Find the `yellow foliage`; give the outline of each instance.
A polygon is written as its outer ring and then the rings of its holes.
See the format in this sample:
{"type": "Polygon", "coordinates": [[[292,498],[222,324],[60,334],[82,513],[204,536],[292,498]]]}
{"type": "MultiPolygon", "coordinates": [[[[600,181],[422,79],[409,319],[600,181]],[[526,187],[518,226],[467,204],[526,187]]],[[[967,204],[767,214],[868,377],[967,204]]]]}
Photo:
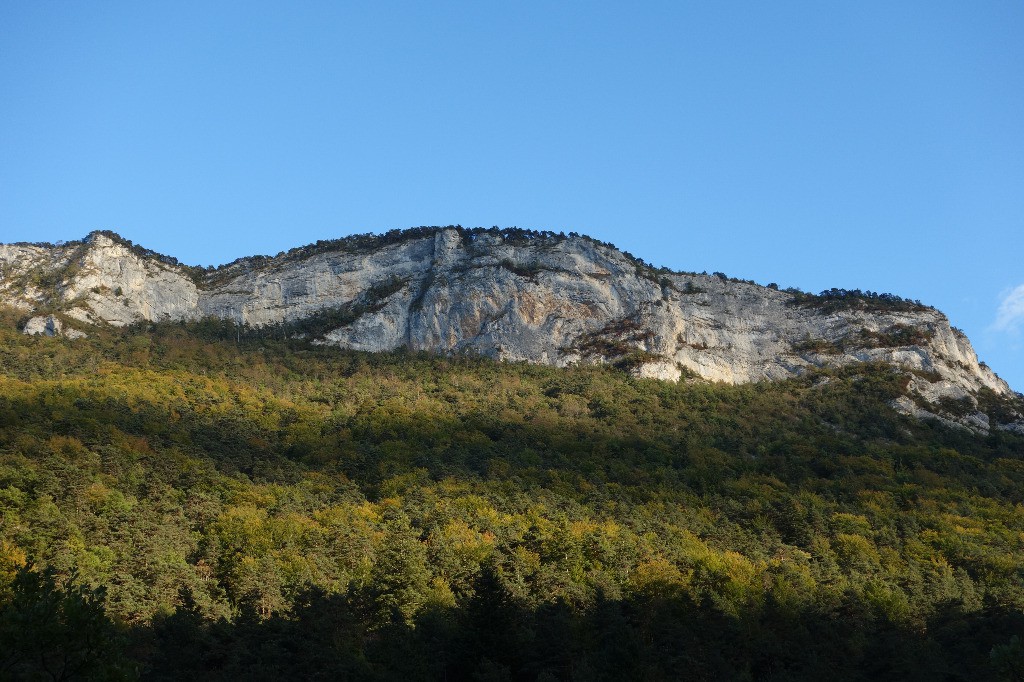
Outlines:
{"type": "Polygon", "coordinates": [[[13,580],[19,569],[23,568],[27,562],[27,555],[22,549],[6,540],[0,540],[0,598],[1,600],[13,580]]]}
{"type": "Polygon", "coordinates": [[[874,543],[870,540],[860,535],[840,533],[835,536],[834,547],[843,565],[848,569],[859,570],[871,569],[880,565],[880,557],[874,543]]]}
{"type": "Polygon", "coordinates": [[[434,577],[431,582],[429,590],[426,595],[425,600],[425,607],[436,606],[447,608],[455,608],[457,604],[456,597],[448,582],[440,577],[434,577]]]}
{"type": "Polygon", "coordinates": [[[838,533],[857,534],[868,536],[872,533],[872,527],[868,518],[864,515],[838,512],[832,515],[831,524],[834,530],[838,533]]]}
{"type": "Polygon", "coordinates": [[[666,595],[675,590],[685,588],[688,584],[688,579],[677,566],[663,557],[657,557],[639,564],[630,576],[630,585],[637,591],[644,591],[648,589],[665,590],[666,595]]]}

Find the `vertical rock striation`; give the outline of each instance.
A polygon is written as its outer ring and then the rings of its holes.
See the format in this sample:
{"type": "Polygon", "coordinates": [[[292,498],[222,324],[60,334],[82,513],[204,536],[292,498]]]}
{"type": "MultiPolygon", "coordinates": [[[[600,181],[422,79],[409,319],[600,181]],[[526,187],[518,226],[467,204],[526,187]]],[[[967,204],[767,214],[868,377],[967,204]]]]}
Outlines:
{"type": "MultiPolygon", "coordinates": [[[[692,376],[732,383],[785,379],[815,367],[879,361],[903,368],[911,375],[909,394],[920,398],[898,406],[916,414],[944,401],[962,401],[976,407],[978,394],[1014,395],[1006,383],[979,361],[969,341],[937,310],[896,298],[852,295],[812,296],[714,276],[657,271],[611,246],[585,237],[514,231],[423,228],[407,232],[318,243],[271,258],[251,257],[211,271],[187,267],[134,246],[111,233],[93,233],[83,241],[62,245],[0,245],[0,302],[37,314],[60,314],[71,323],[121,326],[140,321],[180,321],[214,317],[256,327],[281,324],[287,333],[313,335],[315,342],[368,351],[384,351],[401,347],[444,353],[470,352],[504,360],[563,365],[579,362],[612,362],[640,376],[671,380],[692,376]]],[[[989,424],[968,409],[961,421],[981,430],[989,424]]]]}

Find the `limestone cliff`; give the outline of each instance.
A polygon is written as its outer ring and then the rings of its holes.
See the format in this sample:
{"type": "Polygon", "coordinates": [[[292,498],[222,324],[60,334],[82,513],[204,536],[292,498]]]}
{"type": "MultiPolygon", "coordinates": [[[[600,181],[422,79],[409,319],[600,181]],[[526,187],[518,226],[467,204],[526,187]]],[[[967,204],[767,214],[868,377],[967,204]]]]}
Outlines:
{"type": "MultiPolygon", "coordinates": [[[[834,292],[818,297],[713,275],[674,273],[655,269],[608,245],[585,237],[516,231],[421,228],[319,243],[274,256],[249,258],[212,270],[186,267],[108,233],[94,233],[82,241],[61,245],[0,245],[0,302],[39,317],[57,314],[84,330],[95,324],[121,326],[139,321],[176,321],[215,317],[257,327],[277,325],[286,333],[312,335],[314,342],[378,352],[403,347],[445,353],[472,352],[504,360],[564,365],[576,362],[611,362],[640,376],[671,380],[689,377],[736,383],[788,378],[814,367],[880,360],[906,369],[911,383],[899,409],[921,415],[936,413],[982,431],[990,428],[988,415],[977,409],[979,395],[1016,396],[1004,382],[979,361],[968,340],[938,310],[893,297],[834,292]]],[[[56,328],[35,319],[25,331],[56,328]]]]}

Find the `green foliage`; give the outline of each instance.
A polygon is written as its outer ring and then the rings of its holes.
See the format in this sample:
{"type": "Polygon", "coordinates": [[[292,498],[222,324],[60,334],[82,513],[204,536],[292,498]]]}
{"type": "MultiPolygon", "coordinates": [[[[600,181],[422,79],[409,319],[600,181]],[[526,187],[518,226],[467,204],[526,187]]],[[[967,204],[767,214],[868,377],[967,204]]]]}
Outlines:
{"type": "Polygon", "coordinates": [[[793,344],[792,348],[793,352],[800,354],[805,353],[832,354],[842,353],[842,349],[840,345],[826,339],[820,338],[814,338],[809,336],[800,341],[793,344]]]}
{"type": "Polygon", "coordinates": [[[1003,679],[1015,682],[1024,681],[1024,645],[1019,635],[1015,635],[1005,644],[994,646],[990,655],[993,664],[1003,679]]]}
{"type": "MultiPolygon", "coordinates": [[[[4,624],[29,612],[25,604],[72,601],[55,627],[64,634],[96,633],[81,660],[107,661],[111,671],[156,679],[679,679],[862,679],[893,678],[1014,679],[1013,634],[1024,630],[1024,438],[1001,430],[984,437],[902,417],[888,406],[904,389],[906,376],[885,365],[824,370],[787,382],[733,386],[639,380],[609,366],[555,368],[409,353],[367,354],[311,345],[288,334],[259,339],[205,323],[98,330],[86,340],[24,337],[10,312],[0,315],[0,610],[4,624]],[[25,588],[25,574],[45,582],[25,588]],[[24,572],[26,560],[46,569],[24,572]]],[[[994,410],[1002,399],[988,394],[980,402],[994,410]]],[[[22,619],[6,636],[30,631],[22,619]]]]}
{"type": "Polygon", "coordinates": [[[643,349],[643,345],[650,341],[653,335],[651,331],[645,328],[634,317],[611,321],[599,330],[585,334],[578,338],[568,347],[561,349],[563,353],[579,353],[584,359],[599,359],[611,361],[612,365],[618,369],[628,370],[660,357],[643,349]]]}
{"type": "Polygon", "coordinates": [[[793,344],[793,352],[800,353],[838,354],[851,349],[874,348],[895,348],[926,344],[934,335],[934,330],[901,324],[895,324],[883,331],[874,331],[863,328],[856,332],[847,335],[835,341],[808,336],[799,342],[793,344]]]}
{"type": "Polygon", "coordinates": [[[791,289],[786,291],[794,295],[789,304],[799,306],[816,308],[825,314],[847,310],[860,310],[886,312],[914,312],[932,309],[916,300],[904,299],[894,294],[832,288],[815,295],[791,289]]]}
{"type": "Polygon", "coordinates": [[[518,276],[526,279],[535,280],[537,276],[543,269],[538,262],[534,261],[524,265],[520,265],[509,259],[503,259],[500,263],[501,267],[506,269],[518,276]]]}
{"type": "Polygon", "coordinates": [[[917,345],[926,345],[934,336],[934,330],[902,324],[896,324],[884,331],[873,331],[866,329],[862,329],[856,334],[844,339],[844,343],[849,346],[872,348],[890,348],[917,345]]]}
{"type": "Polygon", "coordinates": [[[104,588],[90,589],[69,581],[57,581],[53,569],[40,572],[23,567],[15,574],[4,598],[0,603],[0,676],[4,679],[45,679],[62,680],[77,679],[108,680],[129,679],[133,671],[123,653],[123,637],[103,610],[104,588]]]}

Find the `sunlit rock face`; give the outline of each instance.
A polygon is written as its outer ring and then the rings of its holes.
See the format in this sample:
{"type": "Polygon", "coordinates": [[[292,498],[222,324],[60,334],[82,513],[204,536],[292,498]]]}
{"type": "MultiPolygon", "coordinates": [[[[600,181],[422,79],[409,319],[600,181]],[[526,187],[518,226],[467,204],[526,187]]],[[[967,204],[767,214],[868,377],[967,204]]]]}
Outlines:
{"type": "MultiPolygon", "coordinates": [[[[0,245],[0,301],[27,311],[54,310],[81,326],[215,317],[257,327],[279,325],[283,333],[312,335],[316,342],[371,352],[405,348],[443,353],[473,353],[500,359],[562,366],[579,362],[612,362],[640,376],[674,381],[687,376],[732,383],[785,379],[812,368],[878,360],[911,370],[911,388],[927,405],[944,399],[973,401],[981,389],[1011,396],[1010,387],[979,361],[970,343],[938,310],[912,305],[891,309],[869,303],[838,307],[797,300],[794,293],[715,276],[659,272],[609,245],[585,237],[437,228],[355,243],[348,240],[320,244],[273,257],[247,258],[213,271],[186,268],[107,233],[95,233],[82,241],[58,246],[0,245]]],[[[960,420],[982,430],[981,418],[960,420]]]]}
{"type": "Polygon", "coordinates": [[[30,309],[49,306],[60,310],[70,317],[88,324],[100,323],[121,326],[140,320],[179,320],[197,316],[198,288],[178,267],[169,266],[153,258],[142,258],[123,244],[100,233],[95,233],[85,240],[53,247],[14,245],[0,245],[0,296],[5,303],[30,309]]]}
{"type": "Polygon", "coordinates": [[[32,317],[24,324],[23,333],[27,335],[38,335],[51,337],[58,336],[64,336],[71,339],[86,337],[85,333],[73,328],[65,327],[61,319],[53,315],[39,316],[32,317]]]}

